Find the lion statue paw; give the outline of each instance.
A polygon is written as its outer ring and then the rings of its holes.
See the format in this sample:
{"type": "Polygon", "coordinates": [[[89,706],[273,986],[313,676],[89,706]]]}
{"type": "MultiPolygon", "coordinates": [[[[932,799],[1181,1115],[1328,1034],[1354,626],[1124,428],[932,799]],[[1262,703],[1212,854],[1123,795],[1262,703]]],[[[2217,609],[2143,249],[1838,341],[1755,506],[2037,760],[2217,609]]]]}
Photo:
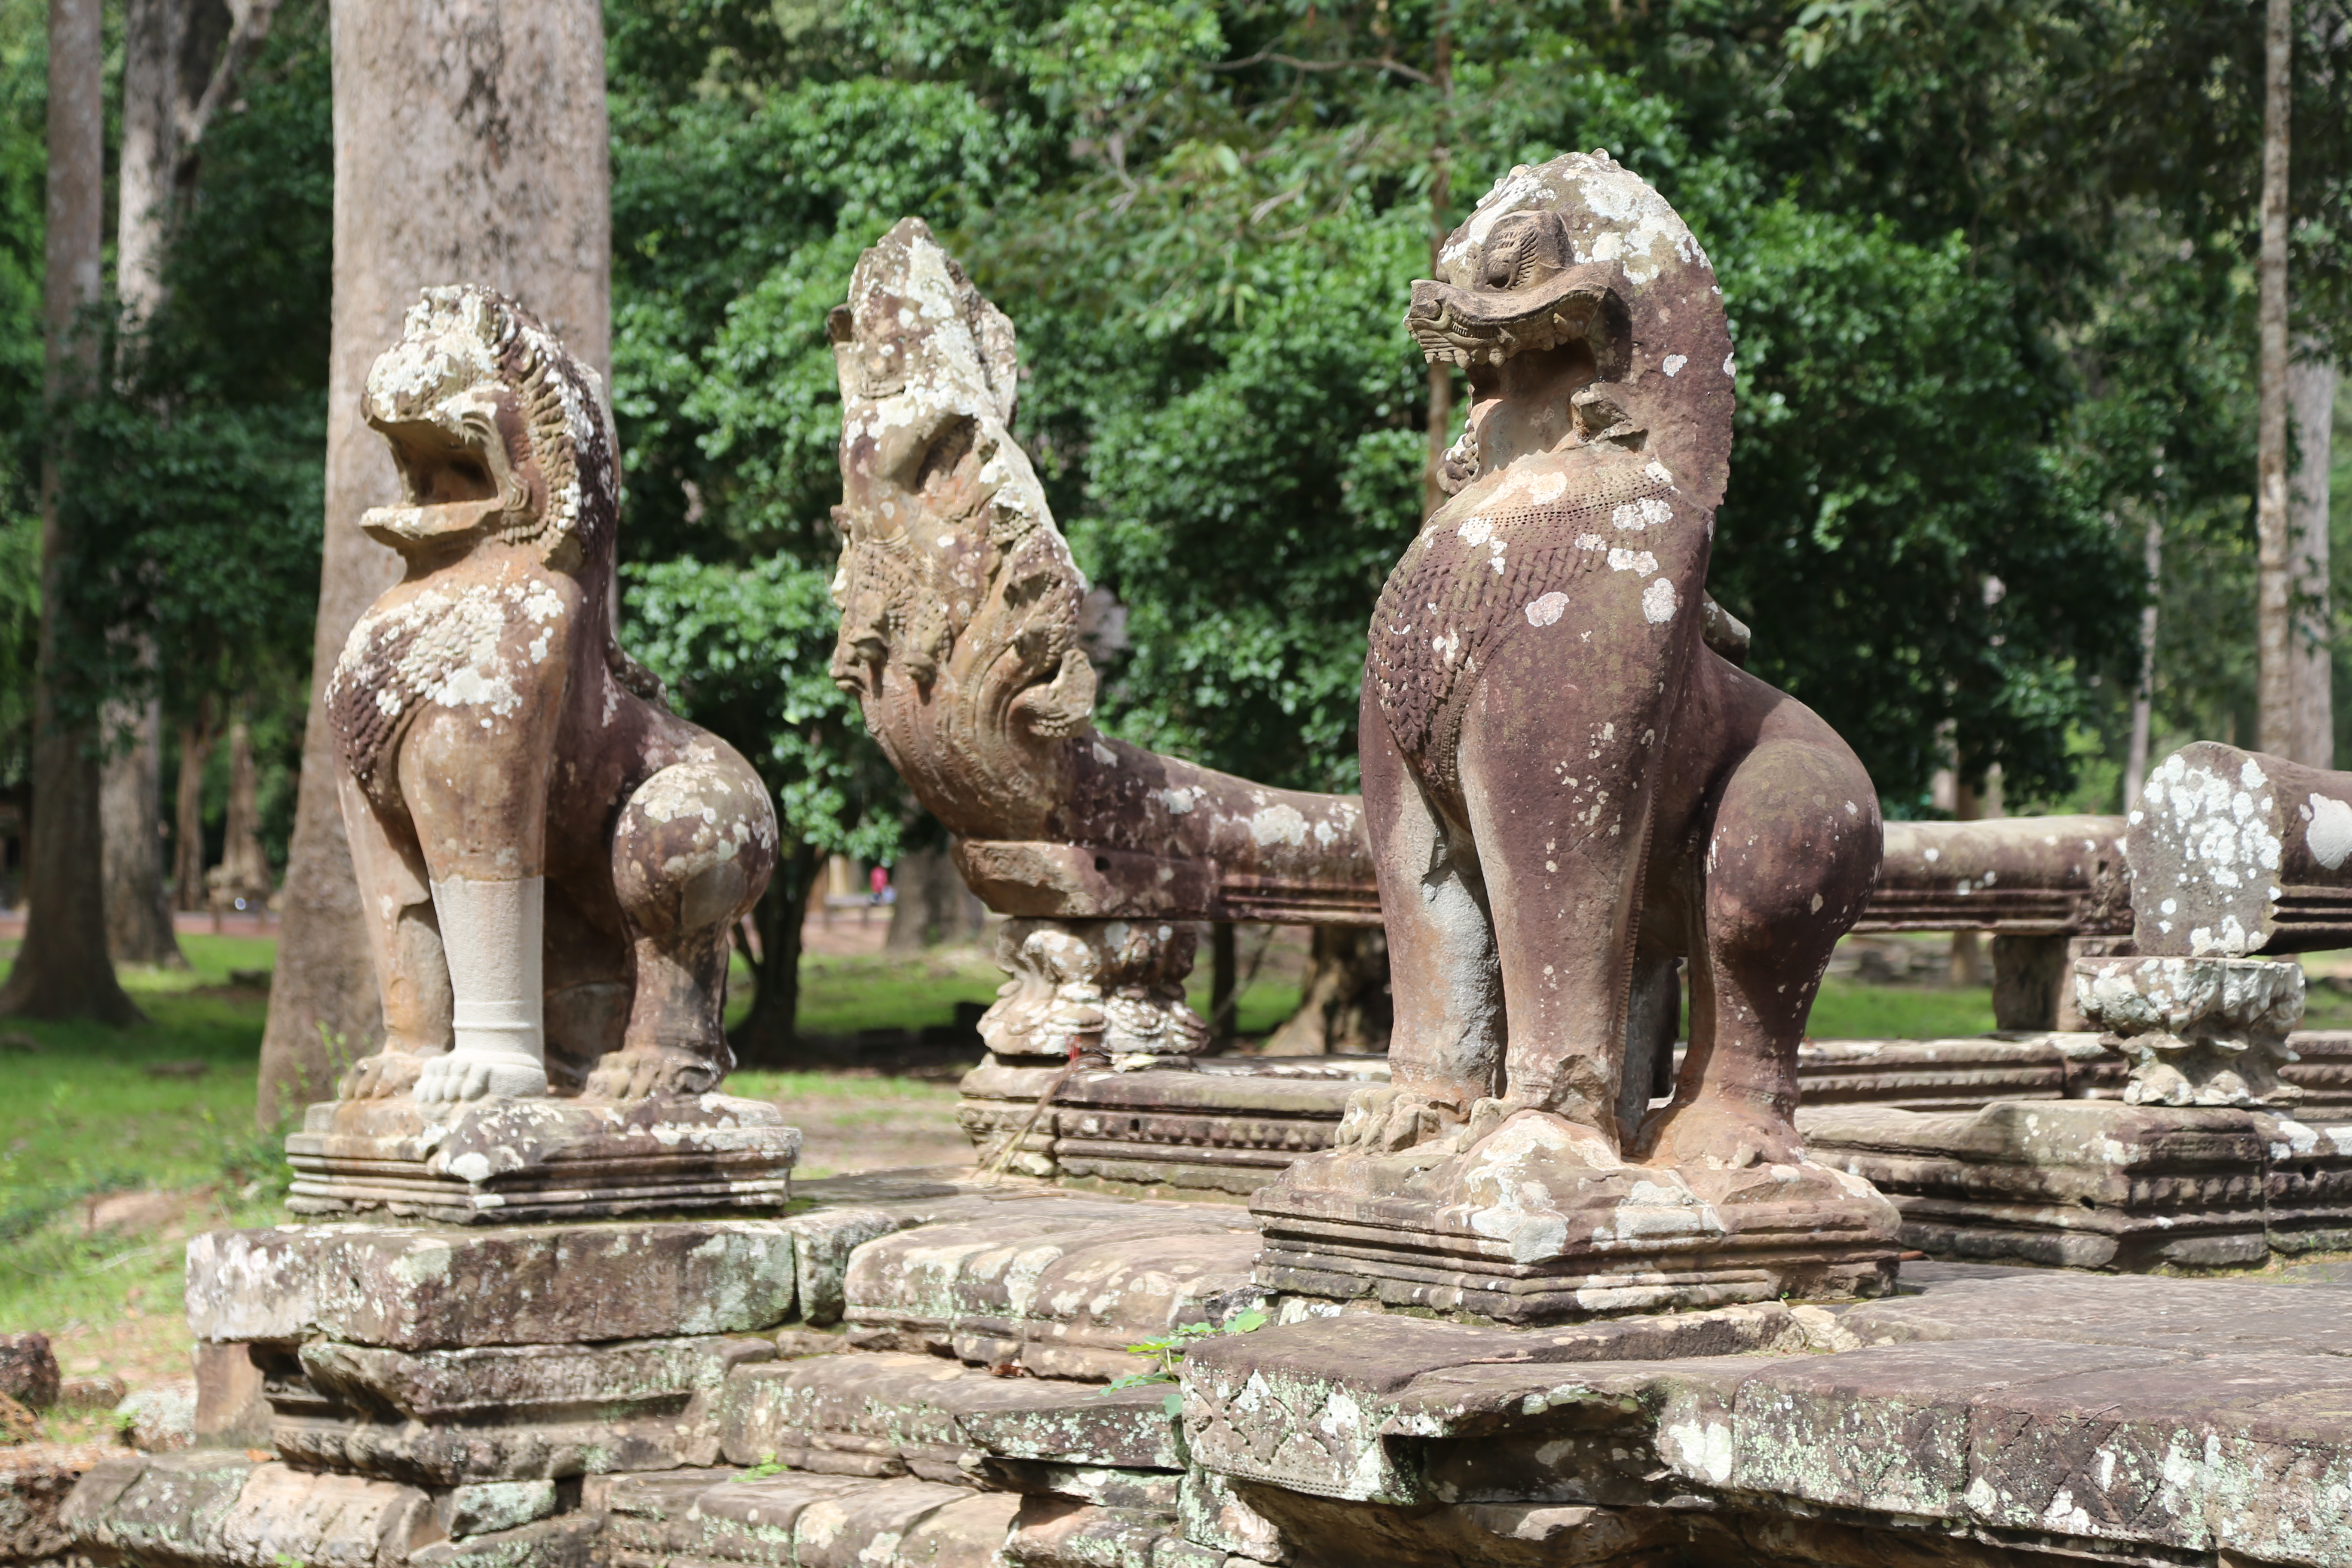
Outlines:
{"type": "Polygon", "coordinates": [[[690,1097],[709,1092],[719,1085],[723,1070],[703,1052],[684,1046],[627,1047],[601,1059],[590,1076],[583,1092],[589,1098],[619,1100],[690,1097]]]}
{"type": "Polygon", "coordinates": [[[390,1098],[413,1092],[427,1063],[435,1058],[433,1055],[388,1047],[383,1051],[357,1060],[342,1076],[337,1089],[339,1099],[349,1100],[390,1098]]]}
{"type": "Polygon", "coordinates": [[[549,1091],[549,1082],[544,1068],[535,1061],[510,1056],[494,1056],[454,1051],[426,1059],[412,1090],[418,1102],[458,1102],[494,1097],[544,1097],[549,1091]]]}

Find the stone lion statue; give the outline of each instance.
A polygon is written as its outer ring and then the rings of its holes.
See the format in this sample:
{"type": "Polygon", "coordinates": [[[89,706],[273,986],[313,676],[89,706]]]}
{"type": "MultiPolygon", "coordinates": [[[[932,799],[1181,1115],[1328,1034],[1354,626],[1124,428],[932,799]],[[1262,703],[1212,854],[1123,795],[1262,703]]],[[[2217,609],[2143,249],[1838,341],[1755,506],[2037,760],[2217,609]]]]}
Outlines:
{"type": "Polygon", "coordinates": [[[1735,370],[1719,288],[1691,232],[1654,189],[1600,153],[1512,170],[1448,239],[1434,279],[1416,283],[1406,322],[1430,360],[1465,366],[1473,398],[1465,432],[1443,466],[1444,501],[1389,578],[1373,619],[1361,723],[1364,793],[1395,980],[1394,1088],[1367,1092],[1341,1132],[1343,1144],[1391,1151],[1441,1138],[1465,1145],[1526,1111],[1559,1119],[1606,1166],[1627,1155],[1667,1165],[1791,1165],[1802,1158],[1794,1122],[1796,1047],[1832,947],[1866,904],[1882,853],[1875,791],[1852,750],[1811,710],[1709,650],[1701,626],[1714,518],[1727,479],[1735,370]],[[1628,1038],[1682,956],[1691,963],[1690,1047],[1671,1107],[1645,1120],[1654,1063],[1628,1063],[1628,1038]]]}
{"type": "Polygon", "coordinates": [[[656,681],[619,649],[614,629],[619,465],[601,381],[519,303],[470,286],[427,289],[368,377],[363,416],[388,444],[400,476],[402,504],[369,510],[359,526],[404,557],[405,574],[359,619],[332,673],[324,703],[340,745],[341,808],[357,873],[388,1034],[382,1051],[357,1063],[341,1088],[347,1100],[409,1093],[425,1101],[572,1092],[614,1100],[703,1092],[733,1065],[719,1022],[730,929],[759,898],[776,859],[777,826],[769,793],[747,762],[722,741],[667,710],[656,681]]]}

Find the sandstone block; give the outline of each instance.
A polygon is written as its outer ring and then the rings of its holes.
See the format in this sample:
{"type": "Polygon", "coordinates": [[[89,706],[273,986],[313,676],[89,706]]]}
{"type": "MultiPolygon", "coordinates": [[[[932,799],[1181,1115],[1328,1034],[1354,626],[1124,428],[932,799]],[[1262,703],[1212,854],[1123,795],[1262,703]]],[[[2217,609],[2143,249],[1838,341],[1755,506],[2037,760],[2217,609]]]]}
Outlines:
{"type": "Polygon", "coordinates": [[[1938,1283],[1927,1294],[1858,1304],[1843,1314],[1839,1325],[1866,1344],[2010,1339],[2029,1332],[2034,1339],[2103,1345],[2136,1345],[2184,1352],[2352,1356],[2352,1325],[2335,1292],[2248,1281],[2150,1279],[2118,1279],[2075,1273],[2036,1271],[1988,1279],[1938,1283]]]}
{"type": "Polygon", "coordinates": [[[793,1568],[872,1568],[893,1563],[909,1536],[941,1510],[972,1498],[971,1489],[904,1478],[880,1481],[846,1477],[790,1473],[754,1479],[738,1477],[713,1484],[705,1477],[689,1482],[630,1479],[612,1487],[604,1544],[614,1563],[703,1560],[793,1568]]]}
{"type": "Polygon", "coordinates": [[[775,1222],[715,1220],[557,1226],[474,1232],[310,1226],[200,1235],[189,1242],[185,1295],[190,1323],[199,1340],[290,1342],[314,1337],[410,1351],[494,1345],[575,1343],[726,1333],[772,1327],[792,1316],[794,1297],[792,1235],[775,1222]]]}
{"type": "Polygon", "coordinates": [[[518,1528],[427,1546],[405,1559],[411,1568],[591,1568],[601,1525],[597,1519],[569,1516],[544,1520],[518,1528]]]}
{"type": "Polygon", "coordinates": [[[60,1516],[65,1504],[82,1477],[99,1464],[121,1457],[121,1449],[110,1443],[34,1444],[0,1450],[0,1563],[32,1562],[59,1554],[72,1543],[60,1516]]]}
{"type": "Polygon", "coordinates": [[[264,1377],[245,1342],[198,1342],[194,1348],[196,1395],[193,1424],[195,1440],[220,1447],[257,1447],[267,1443],[270,1413],[264,1391],[264,1377]]]}
{"type": "Polygon", "coordinates": [[[2140,1349],[2057,1345],[2043,1341],[1985,1341],[1966,1344],[1906,1346],[1794,1361],[1743,1381],[1734,1410],[1732,1487],[1827,1506],[1939,1519],[1967,1518],[1971,1480],[1971,1401],[1984,1390],[2064,1376],[2176,1363],[2179,1357],[2140,1349]]]}
{"type": "Polygon", "coordinates": [[[304,1467],[434,1486],[564,1478],[593,1473],[710,1466],[719,1454],[719,1428],[709,1402],[699,1398],[677,1414],[488,1425],[385,1421],[281,1414],[272,1425],[272,1443],[279,1458],[304,1467]]]}
{"type": "Polygon", "coordinates": [[[415,1489],[353,1477],[305,1473],[279,1464],[257,1464],[241,1454],[201,1450],[184,1454],[112,1459],[92,1469],[68,1504],[63,1521],[83,1550],[118,1555],[130,1562],[204,1563],[228,1568],[279,1568],[289,1559],[320,1568],[395,1568],[440,1534],[427,1497],[415,1489]]]}
{"type": "Polygon", "coordinates": [[[731,1462],[749,1465],[772,1458],[796,1468],[869,1475],[915,1473],[956,1476],[987,1455],[1068,1465],[1172,1471],[1184,1468],[1173,1422],[1164,1407],[1169,1388],[1150,1384],[1113,1393],[1090,1385],[1031,1379],[1002,1379],[935,1357],[886,1352],[751,1367],[729,1382],[723,1421],[725,1455],[731,1462]]]}
{"type": "Polygon", "coordinates": [[[475,1483],[456,1487],[435,1500],[435,1517],[441,1526],[452,1537],[470,1537],[511,1530],[551,1515],[557,1510],[557,1489],[552,1479],[475,1483]]]}
{"type": "Polygon", "coordinates": [[[386,1410],[424,1422],[513,1420],[522,1413],[554,1413],[594,1405],[604,1417],[660,1405],[676,1406],[692,1395],[716,1391],[734,1367],[773,1359],[774,1346],[767,1340],[715,1335],[594,1344],[492,1346],[415,1352],[317,1339],[303,1345],[298,1353],[304,1372],[314,1388],[356,1408],[386,1410]]]}
{"type": "Polygon", "coordinates": [[[1124,1348],[1192,1321],[1225,1320],[1258,1297],[1250,1277],[1259,1241],[1242,1213],[1224,1205],[1140,1204],[1118,1205],[1043,1205],[979,1220],[922,1226],[868,1243],[856,1251],[845,1279],[846,1316],[854,1340],[871,1346],[949,1353],[976,1364],[1022,1367],[1039,1375],[1108,1379],[1146,1367],[1124,1348]]]}

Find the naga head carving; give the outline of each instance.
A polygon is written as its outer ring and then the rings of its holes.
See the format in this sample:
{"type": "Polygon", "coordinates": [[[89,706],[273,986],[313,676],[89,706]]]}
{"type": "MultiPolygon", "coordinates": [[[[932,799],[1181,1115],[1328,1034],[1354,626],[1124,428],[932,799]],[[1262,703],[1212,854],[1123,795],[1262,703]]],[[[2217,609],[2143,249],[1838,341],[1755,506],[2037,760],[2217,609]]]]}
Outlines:
{"type": "Polygon", "coordinates": [[[1461,364],[1470,374],[1473,405],[1468,428],[1447,459],[1443,482],[1453,490],[1530,447],[1605,442],[1648,451],[1668,466],[1684,491],[1711,508],[1719,502],[1727,471],[1733,367],[1727,322],[1710,264],[1683,220],[1653,187],[1603,153],[1568,154],[1539,166],[1518,166],[1500,179],[1440,251],[1435,279],[1416,281],[1404,321],[1430,363],[1461,364]]]}
{"type": "Polygon", "coordinates": [[[491,289],[467,286],[426,289],[404,319],[403,338],[372,365],[363,396],[362,416],[386,439],[400,476],[403,504],[368,510],[361,524],[371,536],[407,555],[446,553],[487,536],[538,544],[544,554],[568,567],[612,549],[619,493],[617,458],[600,379],[520,304],[491,289]]]}

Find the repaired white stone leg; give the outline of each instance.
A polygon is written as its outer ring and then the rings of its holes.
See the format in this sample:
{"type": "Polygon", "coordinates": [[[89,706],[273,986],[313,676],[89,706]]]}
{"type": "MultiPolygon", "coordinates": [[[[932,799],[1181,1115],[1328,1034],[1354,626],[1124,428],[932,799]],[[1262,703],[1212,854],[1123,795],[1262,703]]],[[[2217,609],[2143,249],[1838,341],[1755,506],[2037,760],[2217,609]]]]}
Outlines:
{"type": "Polygon", "coordinates": [[[2300,1090],[2279,1080],[2278,1068],[2295,1058],[2284,1040],[2305,1011],[2305,978],[2300,965],[2289,959],[2148,957],[2089,960],[2076,963],[2076,997],[2083,1015],[2106,1034],[2104,1043],[2132,1060],[2125,1099],[2127,1103],[2182,1106],[2286,1105],[2300,1098],[2300,1090]]]}
{"type": "Polygon", "coordinates": [[[426,1062],[414,1092],[419,1101],[453,1101],[496,1096],[545,1096],[550,1087],[544,1063],[542,961],[545,882],[543,878],[483,880],[454,876],[431,884],[454,998],[452,1049],[426,1062]]]}

